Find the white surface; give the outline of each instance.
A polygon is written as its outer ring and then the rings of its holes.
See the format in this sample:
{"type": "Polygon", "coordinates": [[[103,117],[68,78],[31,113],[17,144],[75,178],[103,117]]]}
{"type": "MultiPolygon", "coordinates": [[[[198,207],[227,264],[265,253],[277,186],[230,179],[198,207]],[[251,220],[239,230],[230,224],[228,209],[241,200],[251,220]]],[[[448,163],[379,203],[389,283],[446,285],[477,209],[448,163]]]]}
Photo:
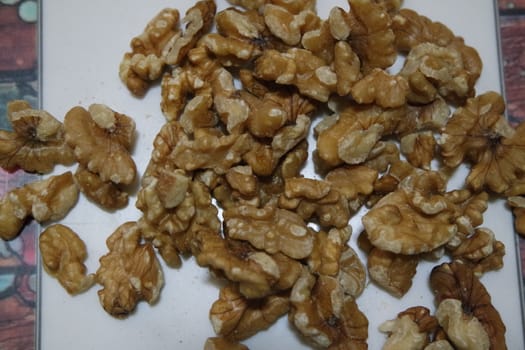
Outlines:
{"type": "MultiPolygon", "coordinates": [[[[85,107],[94,102],[106,104],[118,111],[133,116],[137,123],[138,137],[134,153],[134,157],[140,170],[144,169],[152,149],[152,139],[165,120],[159,109],[160,91],[158,87],[151,89],[144,99],[133,98],[118,78],[118,66],[124,52],[128,51],[130,39],[141,32],[146,23],[163,7],[178,7],[182,14],[194,1],[150,0],[89,0],[54,0],[42,2],[43,20],[43,107],[61,120],[71,107],[78,104],[85,107]]],[[[40,344],[42,350],[71,349],[202,349],[205,338],[214,335],[208,317],[209,306],[218,296],[218,289],[205,269],[199,268],[191,258],[179,269],[164,269],[166,282],[159,303],[152,307],[144,303],[140,304],[136,313],[125,320],[116,320],[104,312],[99,304],[96,286],[83,295],[71,297],[55,281],[43,273],[41,284],[40,344]]],[[[484,64],[483,74],[477,86],[477,91],[500,90],[500,81],[493,0],[405,1],[405,7],[413,8],[433,19],[444,23],[479,51],[484,64]]],[[[482,280],[493,297],[493,302],[502,315],[507,328],[507,344],[509,349],[524,349],[523,334],[515,242],[511,215],[502,202],[491,203],[484,225],[493,229],[506,246],[505,267],[502,271],[486,274],[482,280]]],[[[400,301],[370,285],[358,300],[358,304],[369,320],[369,349],[380,349],[386,336],[377,331],[377,325],[410,306],[423,305],[433,309],[433,299],[427,283],[430,264],[420,264],[413,288],[400,301]]],[[[99,257],[106,253],[105,238],[124,221],[139,219],[140,213],[134,208],[135,196],[127,209],[108,214],[82,198],[78,204],[63,222],[73,228],[85,240],[90,254],[87,265],[90,272],[96,271],[99,257]]],[[[252,350],[273,349],[308,349],[289,326],[286,318],[282,318],[275,326],[245,342],[252,350]]],[[[319,1],[319,13],[325,18],[333,4],[347,9],[346,1],[324,1],[319,1]]],[[[356,216],[351,222],[355,233],[360,231],[360,217],[356,216]]],[[[224,8],[225,1],[217,1],[219,8],[224,8]]]]}

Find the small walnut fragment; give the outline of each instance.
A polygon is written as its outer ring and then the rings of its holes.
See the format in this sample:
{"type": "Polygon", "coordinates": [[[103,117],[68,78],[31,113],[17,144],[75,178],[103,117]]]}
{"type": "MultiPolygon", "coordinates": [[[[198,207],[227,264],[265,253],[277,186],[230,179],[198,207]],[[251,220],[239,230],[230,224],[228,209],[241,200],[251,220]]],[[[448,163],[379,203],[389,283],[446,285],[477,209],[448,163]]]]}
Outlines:
{"type": "Polygon", "coordinates": [[[29,172],[48,173],[53,169],[55,164],[71,165],[75,160],[72,150],[65,142],[63,124],[46,111],[33,109],[27,101],[21,100],[12,100],[7,105],[7,117],[14,131],[0,130],[0,166],[9,171],[15,170],[19,168],[29,172]]]}
{"type": "Polygon", "coordinates": [[[392,27],[392,19],[384,7],[374,1],[368,0],[349,0],[350,10],[349,15],[350,19],[350,33],[347,39],[359,57],[362,65],[362,69],[365,73],[374,68],[388,68],[395,62],[397,55],[395,44],[395,36],[392,27]]]}
{"type": "Polygon", "coordinates": [[[226,231],[229,237],[236,239],[244,240],[249,242],[258,249],[262,249],[271,254],[280,252],[294,259],[301,259],[307,257],[313,249],[314,239],[313,231],[308,227],[300,216],[292,211],[278,208],[269,203],[266,207],[260,208],[247,205],[226,209],[223,214],[226,231]]]}
{"type": "Polygon", "coordinates": [[[64,122],[67,143],[74,149],[75,155],[78,161],[93,173],[97,174],[103,182],[110,181],[116,184],[129,185],[134,181],[137,173],[136,166],[130,154],[130,149],[135,129],[135,122],[128,116],[112,111],[109,107],[99,104],[90,105],[89,111],[80,106],[74,107],[67,112],[64,122]]]}
{"type": "Polygon", "coordinates": [[[216,10],[216,3],[212,0],[204,0],[196,2],[194,6],[187,10],[182,22],[186,24],[182,35],[176,38],[169,48],[166,57],[166,63],[172,65],[177,65],[183,60],[190,49],[193,48],[196,43],[202,35],[210,30],[212,25],[216,10]]]}
{"type": "Polygon", "coordinates": [[[403,106],[406,102],[407,96],[409,89],[408,81],[402,76],[398,75],[391,75],[382,69],[376,68],[373,69],[360,80],[353,85],[350,92],[355,101],[361,104],[365,104],[374,103],[384,108],[393,108],[403,106]]]}
{"type": "Polygon", "coordinates": [[[372,280],[391,294],[399,298],[408,292],[412,285],[412,280],[416,273],[416,269],[420,258],[416,255],[407,255],[397,254],[374,247],[368,254],[367,265],[370,278],[372,280]]]}
{"type": "Polygon", "coordinates": [[[424,307],[421,306],[417,307],[412,307],[398,314],[396,319],[387,321],[378,326],[380,331],[388,334],[388,338],[382,348],[384,350],[423,349],[429,342],[438,326],[438,322],[436,318],[430,314],[430,310],[424,307]]]}
{"type": "Polygon", "coordinates": [[[441,312],[438,312],[438,320],[455,346],[467,349],[470,342],[475,348],[506,349],[505,333],[506,329],[499,313],[492,304],[490,295],[468,265],[458,262],[440,264],[432,270],[430,277],[430,284],[435,296],[435,301],[438,308],[443,304],[441,312]],[[476,325],[472,326],[476,335],[467,330],[461,331],[462,326],[468,327],[471,322],[481,324],[481,329],[476,325]],[[483,342],[488,338],[488,344],[483,342]]]}
{"type": "Polygon", "coordinates": [[[517,232],[521,235],[525,235],[525,198],[521,196],[512,196],[507,198],[507,202],[512,209],[515,218],[514,221],[514,225],[517,232]]]}
{"type": "Polygon", "coordinates": [[[488,92],[474,98],[468,99],[465,105],[457,109],[444,127],[439,143],[441,147],[441,152],[445,165],[452,167],[458,166],[463,160],[473,164],[466,180],[469,187],[476,191],[487,189],[499,193],[511,190],[515,184],[519,184],[520,175],[525,169],[524,135],[525,131],[525,122],[515,128],[511,127],[503,114],[505,106],[502,96],[495,92],[488,92]]]}
{"type": "Polygon", "coordinates": [[[123,208],[128,204],[128,194],[120,189],[116,184],[110,181],[104,182],[97,174],[93,173],[81,165],[79,165],[74,175],[77,184],[82,193],[89,199],[103,207],[103,208],[111,210],[123,208]]]}
{"type": "Polygon", "coordinates": [[[210,319],[216,334],[230,341],[238,341],[249,338],[260,331],[268,328],[289,310],[289,302],[288,297],[278,294],[265,297],[261,299],[248,299],[240,293],[237,286],[229,285],[220,289],[219,299],[212,304],[210,311],[210,319]]]}
{"type": "Polygon", "coordinates": [[[406,157],[408,162],[417,168],[430,169],[431,167],[431,161],[434,159],[437,148],[437,143],[432,132],[430,131],[422,131],[420,132],[412,133],[402,137],[400,147],[401,151],[406,157]]]}
{"type": "Polygon", "coordinates": [[[321,275],[316,277],[305,269],[303,275],[298,279],[291,292],[291,309],[289,313],[289,320],[299,331],[303,335],[314,344],[329,349],[341,349],[348,347],[355,349],[367,349],[368,321],[366,317],[359,309],[354,299],[345,295],[337,279],[332,277],[321,275]]]}
{"type": "Polygon", "coordinates": [[[143,96],[149,88],[151,83],[161,77],[164,70],[167,51],[172,41],[180,36],[179,23],[180,16],[178,10],[169,8],[165,8],[158,13],[147,25],[142,33],[132,39],[130,44],[132,51],[125,53],[119,67],[119,75],[121,80],[134,95],[139,96],[143,96]]]}
{"type": "Polygon", "coordinates": [[[342,228],[347,225],[352,212],[349,207],[348,201],[337,189],[333,189],[329,182],[320,180],[297,177],[294,177],[285,179],[284,193],[279,199],[279,207],[294,211],[298,214],[306,221],[310,221],[316,218],[320,225],[324,227],[333,227],[342,228]]]}
{"type": "Polygon", "coordinates": [[[42,258],[44,268],[48,274],[56,278],[69,294],[74,295],[81,293],[89,289],[95,282],[95,275],[86,273],[87,269],[84,262],[87,257],[87,250],[83,241],[76,233],[66,226],[60,224],[56,224],[46,228],[39,237],[39,247],[42,258]]]}
{"type": "Polygon", "coordinates": [[[163,273],[151,243],[141,243],[141,232],[136,222],[126,222],[117,228],[113,234],[106,241],[109,252],[100,258],[100,266],[96,273],[96,281],[104,287],[98,291],[99,300],[105,311],[116,318],[123,318],[129,315],[135,308],[139,301],[144,300],[151,304],[156,302],[160,294],[164,281],[163,273]]]}
{"type": "Polygon", "coordinates": [[[62,219],[77,202],[79,191],[70,171],[63,174],[52,176],[46,179],[33,182],[14,189],[6,193],[4,197],[0,200],[0,237],[5,240],[10,240],[17,236],[28,219],[32,218],[41,223],[58,220],[62,219]]]}
{"type": "Polygon", "coordinates": [[[323,102],[327,102],[331,93],[336,91],[337,87],[337,75],[329,65],[322,59],[316,56],[307,50],[299,48],[292,48],[285,52],[280,52],[273,49],[265,50],[261,56],[255,62],[255,75],[261,79],[275,82],[284,85],[293,85],[297,87],[302,94],[315,100],[323,102]]]}

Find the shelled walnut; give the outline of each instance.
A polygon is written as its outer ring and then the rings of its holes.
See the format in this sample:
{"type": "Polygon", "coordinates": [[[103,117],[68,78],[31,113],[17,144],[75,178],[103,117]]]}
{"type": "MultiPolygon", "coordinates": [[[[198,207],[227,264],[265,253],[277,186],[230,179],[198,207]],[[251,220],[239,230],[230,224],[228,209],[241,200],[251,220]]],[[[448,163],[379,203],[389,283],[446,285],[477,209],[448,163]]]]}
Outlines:
{"type": "Polygon", "coordinates": [[[164,283],[163,273],[154,251],[153,246],[149,243],[140,243],[141,236],[140,229],[136,222],[126,222],[117,228],[106,241],[109,252],[100,258],[100,265],[96,273],[96,281],[104,287],[98,291],[99,300],[105,311],[115,317],[123,318],[132,313],[139,301],[144,300],[151,304],[157,301],[164,283]]]}
{"type": "Polygon", "coordinates": [[[66,290],[69,293],[73,295],[81,293],[89,289],[95,282],[95,275],[86,273],[87,269],[84,262],[87,257],[87,250],[84,243],[77,234],[68,227],[60,224],[56,224],[46,228],[41,234],[39,238],[39,247],[42,258],[44,268],[50,275],[55,277],[66,290]]]}
{"type": "Polygon", "coordinates": [[[0,166],[4,169],[11,171],[21,168],[27,172],[48,173],[53,170],[55,164],[71,165],[74,161],[73,150],[65,143],[63,124],[46,111],[33,109],[27,101],[21,100],[14,100],[7,103],[7,118],[14,131],[0,130],[0,166]]]}
{"type": "Polygon", "coordinates": [[[6,193],[0,201],[0,237],[5,240],[9,240],[15,238],[20,232],[22,228],[26,223],[28,218],[32,218],[39,222],[57,221],[63,218],[77,202],[79,191],[75,183],[71,172],[66,172],[60,175],[51,176],[46,179],[36,181],[14,189],[6,193]]]}

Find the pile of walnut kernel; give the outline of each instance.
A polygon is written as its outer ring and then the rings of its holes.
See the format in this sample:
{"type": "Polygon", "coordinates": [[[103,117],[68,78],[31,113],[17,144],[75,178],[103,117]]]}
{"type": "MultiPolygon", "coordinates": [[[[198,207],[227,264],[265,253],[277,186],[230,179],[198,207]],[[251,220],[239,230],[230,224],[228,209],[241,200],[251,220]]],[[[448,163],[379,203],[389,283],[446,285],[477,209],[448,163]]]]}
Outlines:
{"type": "MultiPolygon", "coordinates": [[[[355,303],[369,279],[389,293],[400,298],[410,289],[418,262],[448,256],[451,261],[434,267],[429,278],[436,302],[435,313],[421,305],[406,310],[379,328],[388,335],[384,349],[505,349],[505,326],[479,279],[485,272],[502,268],[505,248],[494,232],[481,226],[490,196],[506,198],[515,215],[517,232],[525,235],[525,123],[512,128],[504,117],[505,102],[498,93],[474,91],[483,65],[476,51],[444,26],[401,6],[401,0],[349,0],[349,10],[333,7],[327,20],[317,16],[314,0],[287,0],[229,1],[236,6],[218,11],[214,1],[203,0],[191,7],[182,18],[177,9],[163,9],[131,43],[131,51],[125,54],[119,69],[120,78],[134,95],[141,96],[160,79],[162,111],[167,121],[155,138],[151,160],[141,175],[135,206],[143,213],[139,220],[123,223],[107,240],[108,251],[95,274],[85,271],[86,246],[74,231],[60,224],[48,225],[39,238],[44,268],[71,294],[81,293],[97,283],[103,287],[98,293],[103,308],[114,317],[127,317],[141,300],[155,303],[165,282],[157,255],[170,267],[180,267],[181,255],[191,256],[216,277],[227,281],[210,310],[210,319],[217,336],[206,340],[205,349],[247,349],[239,342],[269,327],[283,315],[313,345],[330,349],[367,349],[368,320],[355,303]],[[369,207],[357,242],[368,258],[364,264],[348,243],[353,231],[348,221],[363,206],[369,207]],[[446,189],[453,170],[463,163],[471,167],[463,189],[446,189]],[[301,172],[309,156],[315,164],[319,178],[305,178],[301,172]],[[402,68],[394,74],[390,69],[400,54],[405,59],[402,68]],[[315,154],[309,154],[308,135],[315,133],[315,154]]],[[[8,104],[8,116],[14,131],[0,131],[0,165],[7,170],[19,169],[48,175],[56,164],[77,165],[76,173],[66,172],[10,191],[0,202],[1,238],[14,239],[30,217],[43,223],[61,220],[75,204],[80,192],[107,211],[128,206],[129,186],[139,175],[131,154],[135,129],[134,119],[98,104],[70,109],[62,123],[45,111],[34,110],[23,100],[8,104]]]]}

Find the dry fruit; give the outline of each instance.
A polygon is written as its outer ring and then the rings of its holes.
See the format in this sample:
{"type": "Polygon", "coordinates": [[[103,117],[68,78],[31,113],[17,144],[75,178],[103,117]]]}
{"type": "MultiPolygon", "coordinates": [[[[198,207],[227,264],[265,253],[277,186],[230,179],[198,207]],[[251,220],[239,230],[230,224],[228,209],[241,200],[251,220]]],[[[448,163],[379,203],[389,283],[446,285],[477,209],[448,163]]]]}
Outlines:
{"type": "Polygon", "coordinates": [[[95,282],[95,275],[86,273],[87,269],[84,263],[87,257],[87,250],[85,244],[82,240],[76,233],[66,226],[60,224],[56,224],[46,228],[39,236],[39,247],[42,258],[44,269],[52,276],[56,278],[69,294],[75,295],[83,292],[90,288],[95,282]]]}
{"type": "Polygon", "coordinates": [[[144,300],[151,304],[156,302],[160,294],[161,289],[164,283],[164,279],[162,270],[151,243],[141,243],[141,232],[136,222],[126,222],[117,228],[106,241],[109,252],[100,258],[100,265],[96,273],[96,281],[104,287],[98,291],[99,301],[106,312],[115,317],[123,318],[132,313],[139,301],[144,300]]]}
{"type": "Polygon", "coordinates": [[[6,193],[0,201],[0,237],[5,240],[13,239],[19,234],[22,228],[29,218],[33,218],[40,223],[59,220],[63,218],[77,202],[79,191],[70,171],[60,175],[52,176],[46,179],[33,182],[14,189],[6,193]]]}
{"type": "Polygon", "coordinates": [[[64,136],[64,128],[61,122],[56,119],[46,111],[33,109],[27,101],[21,100],[12,100],[7,105],[7,117],[14,131],[0,130],[0,166],[9,171],[15,170],[19,168],[29,172],[47,173],[53,170],[55,164],[71,165],[75,159],[71,148],[66,144],[64,136]]]}

